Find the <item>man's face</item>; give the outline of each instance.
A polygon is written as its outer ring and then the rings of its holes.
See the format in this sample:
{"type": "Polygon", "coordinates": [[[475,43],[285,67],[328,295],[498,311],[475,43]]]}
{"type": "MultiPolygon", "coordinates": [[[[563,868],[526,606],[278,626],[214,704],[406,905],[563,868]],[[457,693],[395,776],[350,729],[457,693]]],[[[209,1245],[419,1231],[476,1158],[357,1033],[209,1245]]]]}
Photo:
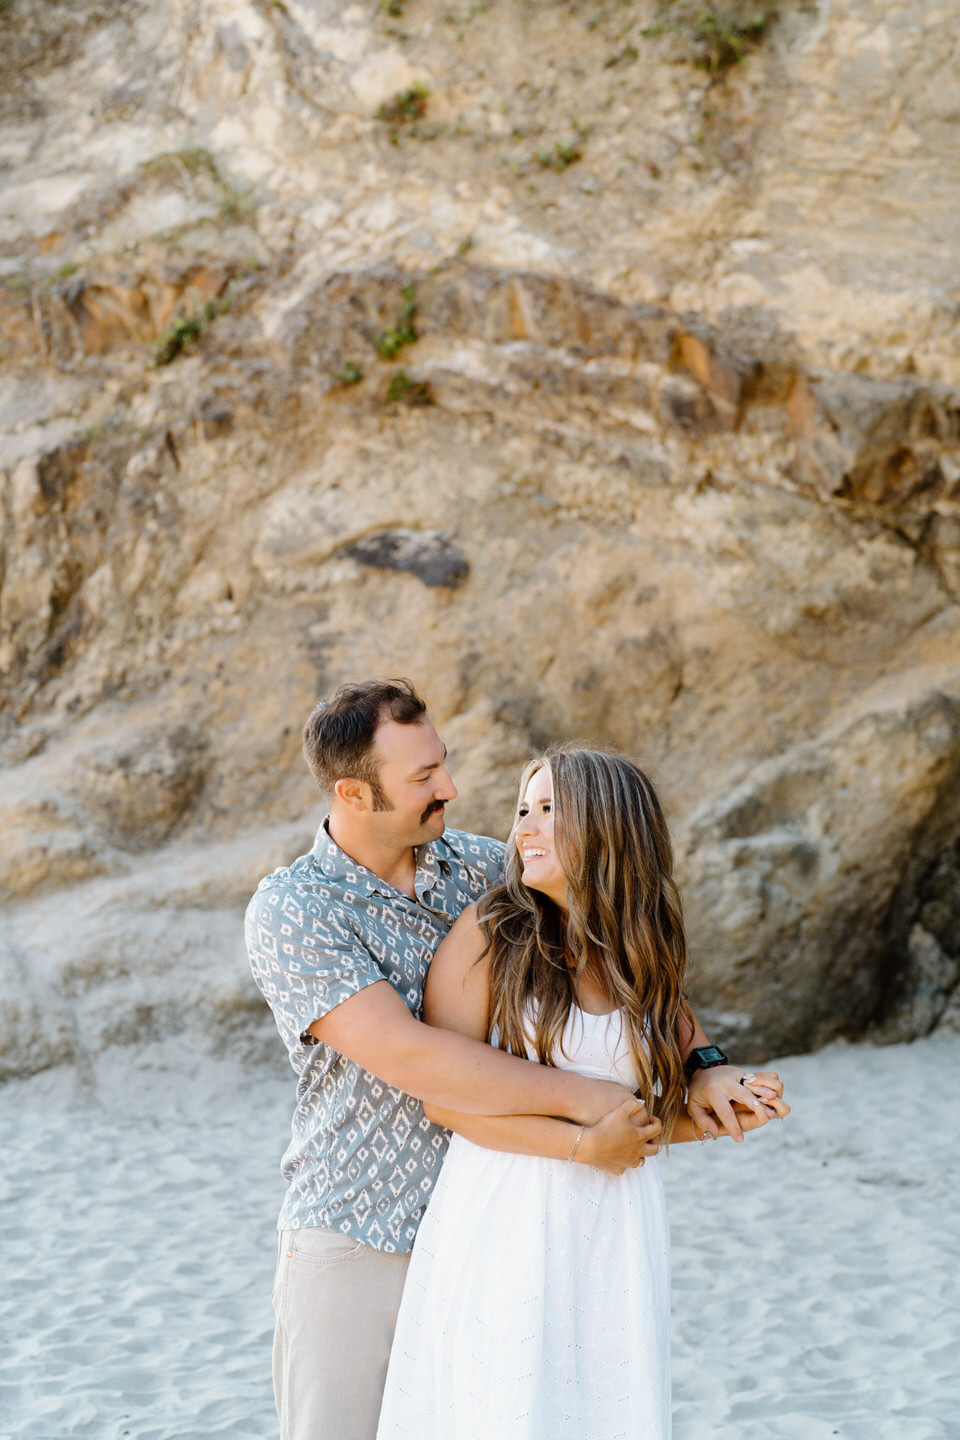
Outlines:
{"type": "Polygon", "coordinates": [[[425,717],[422,722],[401,725],[390,719],[382,720],[375,731],[373,758],[378,767],[380,795],[377,811],[377,825],[403,844],[418,845],[439,837],[445,828],[444,813],[446,803],[456,797],[457,791],[446,768],[446,748],[429,719],[425,717]]]}

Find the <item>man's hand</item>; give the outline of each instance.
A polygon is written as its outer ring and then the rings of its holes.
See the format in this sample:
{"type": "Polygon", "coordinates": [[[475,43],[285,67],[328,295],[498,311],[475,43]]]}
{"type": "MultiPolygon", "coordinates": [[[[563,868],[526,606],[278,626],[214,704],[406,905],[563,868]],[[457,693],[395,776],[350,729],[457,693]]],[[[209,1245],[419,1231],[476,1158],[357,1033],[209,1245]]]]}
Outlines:
{"type": "Polygon", "coordinates": [[[783,1086],[776,1072],[746,1072],[740,1067],[729,1065],[699,1070],[694,1073],[689,1086],[687,1111],[697,1130],[716,1138],[723,1130],[736,1141],[742,1141],[744,1129],[757,1129],[773,1117],[785,1118],[791,1109],[782,1099],[783,1086]],[[751,1115],[751,1123],[742,1125],[736,1113],[735,1106],[751,1115]]]}
{"type": "Polygon", "coordinates": [[[576,1160],[616,1175],[622,1175],[627,1168],[639,1168],[647,1157],[658,1154],[661,1122],[655,1118],[651,1120],[643,1102],[631,1097],[595,1124],[585,1128],[576,1153],[576,1160]]]}
{"type": "Polygon", "coordinates": [[[642,1101],[638,1101],[630,1090],[618,1082],[591,1078],[586,1082],[589,1086],[589,1097],[580,1108],[580,1112],[576,1118],[590,1128],[594,1128],[623,1108],[628,1099],[643,1108],[644,1114],[649,1119],[642,1101]]]}

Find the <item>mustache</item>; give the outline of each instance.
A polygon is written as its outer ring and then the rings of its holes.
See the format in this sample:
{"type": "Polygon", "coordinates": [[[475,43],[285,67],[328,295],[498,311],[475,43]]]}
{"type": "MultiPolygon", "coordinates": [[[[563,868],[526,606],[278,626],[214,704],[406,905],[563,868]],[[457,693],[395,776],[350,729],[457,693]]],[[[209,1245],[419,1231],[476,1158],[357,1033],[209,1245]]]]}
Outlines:
{"type": "Polygon", "coordinates": [[[430,816],[435,813],[441,813],[445,810],[446,802],[437,801],[430,804],[424,811],[421,816],[421,824],[425,823],[430,816]]]}

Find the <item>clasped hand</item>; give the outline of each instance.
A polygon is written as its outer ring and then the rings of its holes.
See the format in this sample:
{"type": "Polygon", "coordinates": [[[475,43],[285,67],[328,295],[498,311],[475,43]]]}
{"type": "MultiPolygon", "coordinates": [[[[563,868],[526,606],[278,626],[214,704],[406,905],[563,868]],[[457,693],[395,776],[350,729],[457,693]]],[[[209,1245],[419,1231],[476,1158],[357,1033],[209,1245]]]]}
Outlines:
{"type": "MultiPolygon", "coordinates": [[[[790,1113],[790,1106],[782,1099],[783,1085],[777,1072],[748,1072],[737,1066],[727,1065],[696,1072],[690,1082],[687,1109],[697,1135],[715,1137],[724,1132],[741,1142],[745,1133],[760,1128],[776,1117],[782,1119],[790,1113]]],[[[643,1101],[631,1095],[609,1110],[593,1123],[585,1126],[576,1150],[576,1160],[617,1175],[641,1166],[646,1158],[656,1155],[660,1148],[661,1122],[649,1113],[643,1101]]]]}
{"type": "Polygon", "coordinates": [[[577,1149],[576,1158],[582,1162],[616,1175],[622,1175],[626,1169],[642,1167],[645,1159],[658,1153],[661,1122],[656,1117],[651,1118],[643,1101],[631,1096],[592,1125],[585,1126],[577,1149]]]}
{"type": "Polygon", "coordinates": [[[762,1127],[772,1118],[784,1119],[790,1112],[790,1106],[782,1099],[783,1085],[777,1072],[748,1072],[734,1064],[696,1071],[690,1081],[687,1111],[697,1131],[714,1138],[725,1131],[736,1141],[741,1141],[745,1132],[762,1127]]]}

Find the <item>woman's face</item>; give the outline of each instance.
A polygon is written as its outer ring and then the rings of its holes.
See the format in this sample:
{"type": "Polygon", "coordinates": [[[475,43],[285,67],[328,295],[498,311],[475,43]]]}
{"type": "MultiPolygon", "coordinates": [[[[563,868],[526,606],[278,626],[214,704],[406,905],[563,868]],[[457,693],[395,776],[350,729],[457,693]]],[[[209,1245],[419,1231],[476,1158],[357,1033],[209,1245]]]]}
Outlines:
{"type": "Polygon", "coordinates": [[[544,894],[562,908],[567,909],[567,884],[555,850],[552,775],[545,765],[530,777],[520,802],[515,833],[515,841],[523,866],[521,879],[523,884],[544,894]]]}

